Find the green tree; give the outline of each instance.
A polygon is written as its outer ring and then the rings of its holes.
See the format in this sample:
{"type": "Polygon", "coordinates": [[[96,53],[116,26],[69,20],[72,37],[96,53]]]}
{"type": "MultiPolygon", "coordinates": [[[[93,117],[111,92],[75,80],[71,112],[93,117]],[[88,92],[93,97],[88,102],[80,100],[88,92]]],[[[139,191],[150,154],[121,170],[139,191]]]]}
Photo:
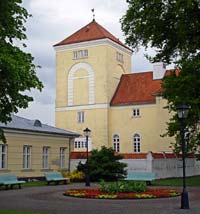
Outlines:
{"type": "MultiPolygon", "coordinates": [[[[168,101],[168,107],[170,111],[176,111],[176,105],[184,103],[189,104],[191,108],[188,120],[186,121],[187,126],[190,130],[190,143],[187,148],[194,152],[198,148],[200,136],[199,129],[200,107],[200,35],[200,0],[172,0],[168,1],[164,0],[151,0],[147,1],[143,0],[127,0],[128,4],[128,10],[121,20],[122,28],[126,36],[126,42],[136,50],[141,46],[144,46],[145,48],[152,47],[156,50],[155,56],[146,56],[149,60],[154,62],[158,61],[162,61],[168,64],[173,62],[180,72],[177,76],[177,71],[171,72],[171,75],[167,76],[163,79],[163,95],[168,101]]],[[[168,124],[167,135],[174,136],[177,140],[175,147],[178,152],[180,133],[180,125],[178,119],[177,114],[174,114],[168,124]]]]}
{"type": "MultiPolygon", "coordinates": [[[[125,171],[126,164],[119,161],[123,158],[121,155],[115,155],[115,151],[111,148],[107,148],[104,146],[100,148],[102,149],[100,150],[96,150],[96,149],[91,151],[91,155],[88,160],[89,168],[90,179],[93,181],[98,181],[102,179],[106,181],[112,181],[117,180],[126,176],[126,169],[125,171]]],[[[81,171],[86,171],[86,164],[79,163],[77,169],[81,171]]]]}
{"type": "MultiPolygon", "coordinates": [[[[33,98],[29,96],[24,94],[25,91],[35,88],[41,91],[43,86],[42,84],[36,75],[36,67],[33,63],[33,58],[31,54],[23,51],[22,48],[23,46],[23,50],[26,46],[23,42],[26,38],[24,23],[28,17],[30,17],[26,9],[21,6],[22,0],[1,0],[0,3],[0,122],[6,123],[11,120],[11,113],[17,113],[19,108],[27,108],[30,101],[33,101],[33,98]]],[[[0,140],[3,140],[5,143],[5,138],[1,129],[0,131],[0,140]]]]}

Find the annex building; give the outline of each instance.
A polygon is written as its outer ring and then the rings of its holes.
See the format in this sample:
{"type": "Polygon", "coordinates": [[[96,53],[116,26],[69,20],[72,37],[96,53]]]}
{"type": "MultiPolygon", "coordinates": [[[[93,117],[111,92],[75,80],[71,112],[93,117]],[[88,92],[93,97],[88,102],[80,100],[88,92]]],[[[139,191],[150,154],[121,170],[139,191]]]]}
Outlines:
{"type": "Polygon", "coordinates": [[[9,173],[14,174],[19,177],[21,177],[29,179],[43,177],[45,172],[63,170],[70,171],[70,156],[71,148],[75,138],[79,136],[77,133],[61,129],[41,123],[39,120],[32,120],[21,117],[12,114],[12,121],[5,124],[0,122],[0,126],[3,130],[6,138],[6,143],[0,142],[0,175],[9,173]]]}
{"type": "MultiPolygon", "coordinates": [[[[173,139],[159,136],[165,133],[166,129],[166,123],[170,117],[168,110],[163,108],[168,103],[162,96],[161,80],[166,74],[166,70],[162,63],[155,63],[152,71],[140,73],[131,73],[131,64],[132,50],[124,44],[94,20],[62,41],[54,45],[56,53],[56,106],[55,111],[56,127],[69,130],[73,130],[78,133],[82,133],[87,126],[91,131],[91,135],[89,139],[89,150],[94,149],[98,149],[102,146],[113,147],[117,153],[146,153],[150,151],[156,152],[171,151],[169,147],[173,139]]],[[[74,151],[86,151],[85,137],[77,137],[74,143],[74,151]]]]}

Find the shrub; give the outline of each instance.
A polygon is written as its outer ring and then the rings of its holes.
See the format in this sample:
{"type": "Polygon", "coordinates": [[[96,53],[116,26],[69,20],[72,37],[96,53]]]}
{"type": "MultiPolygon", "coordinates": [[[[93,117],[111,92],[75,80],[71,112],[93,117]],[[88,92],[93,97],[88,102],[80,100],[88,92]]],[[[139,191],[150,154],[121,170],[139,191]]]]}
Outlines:
{"type": "MultiPolygon", "coordinates": [[[[99,151],[97,150],[92,150],[88,162],[89,169],[89,173],[91,181],[99,181],[102,179],[106,181],[116,181],[116,180],[124,178],[126,176],[126,172],[125,168],[127,165],[118,161],[122,159],[122,156],[118,155],[115,155],[114,149],[110,148],[106,148],[104,145],[99,151]]],[[[86,164],[83,164],[79,162],[77,169],[86,172],[86,164]]]]}
{"type": "Polygon", "coordinates": [[[107,183],[103,181],[101,181],[100,184],[100,190],[103,192],[112,194],[117,193],[121,193],[121,192],[125,193],[134,192],[142,192],[146,191],[146,184],[145,182],[133,181],[120,181],[107,183]]]}
{"type": "Polygon", "coordinates": [[[79,182],[79,181],[83,181],[85,177],[85,175],[82,171],[74,170],[70,173],[70,177],[69,175],[70,179],[70,181],[79,182]]]}

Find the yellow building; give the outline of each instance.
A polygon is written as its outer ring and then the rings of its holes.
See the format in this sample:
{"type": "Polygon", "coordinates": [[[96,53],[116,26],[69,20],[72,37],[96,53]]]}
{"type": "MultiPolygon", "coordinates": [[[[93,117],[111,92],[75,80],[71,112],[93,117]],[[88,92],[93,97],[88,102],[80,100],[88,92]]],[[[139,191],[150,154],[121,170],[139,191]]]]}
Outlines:
{"type": "MultiPolygon", "coordinates": [[[[73,34],[54,46],[56,53],[56,107],[55,111],[56,127],[73,130],[81,134],[86,127],[91,128],[92,134],[89,140],[89,150],[99,148],[102,146],[112,147],[118,152],[122,153],[170,151],[169,146],[171,140],[167,138],[161,138],[160,135],[164,133],[169,116],[168,111],[162,108],[166,105],[166,101],[160,96],[161,88],[161,80],[165,74],[165,70],[162,63],[154,64],[154,72],[136,73],[131,73],[131,62],[132,50],[121,42],[104,28],[94,20],[73,34]]],[[[85,137],[80,137],[75,139],[74,151],[85,151],[85,137]]]]}
{"type": "Polygon", "coordinates": [[[6,124],[0,123],[0,127],[3,129],[7,141],[6,144],[0,142],[0,174],[8,173],[12,173],[19,177],[27,178],[40,177],[44,176],[44,173],[49,171],[68,170],[70,165],[69,160],[69,155],[74,143],[74,138],[79,136],[79,134],[69,131],[56,128],[42,123],[38,120],[31,120],[16,116],[12,114],[12,121],[6,124]]]}

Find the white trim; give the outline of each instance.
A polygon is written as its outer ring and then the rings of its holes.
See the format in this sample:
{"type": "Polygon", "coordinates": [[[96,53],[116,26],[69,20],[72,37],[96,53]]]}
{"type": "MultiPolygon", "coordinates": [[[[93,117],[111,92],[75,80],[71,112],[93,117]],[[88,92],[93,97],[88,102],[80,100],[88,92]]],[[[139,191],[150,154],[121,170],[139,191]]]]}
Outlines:
{"type": "Polygon", "coordinates": [[[60,112],[70,110],[82,110],[97,109],[103,109],[108,108],[111,106],[108,104],[94,104],[92,105],[88,105],[72,106],[62,107],[58,107],[54,110],[57,112],[60,112]]]}
{"type": "Polygon", "coordinates": [[[76,79],[84,78],[88,78],[89,80],[89,98],[88,103],[90,104],[94,104],[95,100],[94,93],[94,71],[89,63],[84,62],[80,62],[72,66],[68,74],[68,105],[73,105],[74,99],[74,93],[73,95],[74,90],[73,81],[76,79]],[[81,77],[75,77],[75,73],[80,69],[83,69],[87,71],[88,73],[87,77],[86,75],[85,75],[81,77]]]}
{"type": "Polygon", "coordinates": [[[130,56],[134,53],[133,52],[127,48],[107,38],[106,39],[102,39],[89,41],[76,43],[71,44],[63,45],[56,46],[54,47],[55,51],[59,52],[60,51],[72,50],[81,48],[82,49],[94,46],[107,45],[114,47],[122,51],[130,56]]]}

